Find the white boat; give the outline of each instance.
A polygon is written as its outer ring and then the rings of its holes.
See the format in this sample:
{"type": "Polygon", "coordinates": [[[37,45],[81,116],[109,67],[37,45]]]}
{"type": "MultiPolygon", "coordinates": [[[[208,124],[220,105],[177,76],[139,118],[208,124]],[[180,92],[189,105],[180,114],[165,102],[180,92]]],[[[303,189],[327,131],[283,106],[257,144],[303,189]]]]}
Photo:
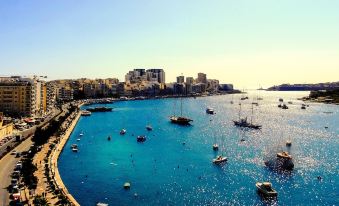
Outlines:
{"type": "Polygon", "coordinates": [[[91,114],[91,112],[86,110],[85,110],[81,112],[81,116],[90,116],[91,114]]]}
{"type": "Polygon", "coordinates": [[[120,129],[120,135],[124,135],[126,133],[126,129],[122,129],[121,131],[120,129]]]}
{"type": "Polygon", "coordinates": [[[76,147],[77,148],[72,148],[73,153],[74,152],[78,152],[78,148],[76,147]]]}
{"type": "Polygon", "coordinates": [[[259,192],[265,196],[272,197],[276,196],[278,195],[277,191],[272,188],[272,184],[269,182],[258,182],[257,181],[256,186],[258,190],[258,192],[259,192]]]}
{"type": "Polygon", "coordinates": [[[77,139],[77,141],[80,141],[80,139],[77,139]]]}
{"type": "Polygon", "coordinates": [[[227,161],[227,158],[220,155],[218,156],[214,159],[213,160],[214,165],[215,164],[219,164],[223,163],[227,161]]]}
{"type": "Polygon", "coordinates": [[[147,125],[146,128],[148,131],[152,131],[153,129],[151,125],[147,125]]]}
{"type": "Polygon", "coordinates": [[[290,147],[292,145],[292,141],[291,140],[287,140],[286,142],[286,146],[290,147]]]}
{"type": "Polygon", "coordinates": [[[206,111],[207,114],[214,114],[214,112],[213,108],[207,108],[206,111]]]}
{"type": "Polygon", "coordinates": [[[108,204],[104,203],[100,203],[100,202],[95,205],[97,206],[108,206],[108,204]]]}
{"type": "Polygon", "coordinates": [[[130,189],[131,184],[128,182],[127,182],[122,186],[126,189],[130,189]]]}

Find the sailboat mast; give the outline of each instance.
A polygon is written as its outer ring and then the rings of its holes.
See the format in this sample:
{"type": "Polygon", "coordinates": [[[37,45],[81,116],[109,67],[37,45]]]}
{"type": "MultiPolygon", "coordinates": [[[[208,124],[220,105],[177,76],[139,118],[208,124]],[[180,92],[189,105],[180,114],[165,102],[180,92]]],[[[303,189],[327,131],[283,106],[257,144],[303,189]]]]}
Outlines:
{"type": "Polygon", "coordinates": [[[241,103],[239,103],[239,122],[241,118],[241,103]]]}
{"type": "Polygon", "coordinates": [[[251,119],[251,123],[252,125],[253,115],[253,103],[252,106],[252,112],[251,119]]]}

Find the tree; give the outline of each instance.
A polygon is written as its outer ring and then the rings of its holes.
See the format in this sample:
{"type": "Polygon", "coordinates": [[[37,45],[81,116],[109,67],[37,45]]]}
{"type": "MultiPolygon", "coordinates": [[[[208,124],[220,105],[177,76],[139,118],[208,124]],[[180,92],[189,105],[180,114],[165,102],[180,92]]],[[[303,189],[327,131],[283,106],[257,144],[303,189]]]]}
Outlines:
{"type": "Polygon", "coordinates": [[[47,200],[47,199],[41,196],[42,195],[38,195],[34,198],[33,203],[34,205],[37,206],[48,206],[50,205],[47,200]]]}

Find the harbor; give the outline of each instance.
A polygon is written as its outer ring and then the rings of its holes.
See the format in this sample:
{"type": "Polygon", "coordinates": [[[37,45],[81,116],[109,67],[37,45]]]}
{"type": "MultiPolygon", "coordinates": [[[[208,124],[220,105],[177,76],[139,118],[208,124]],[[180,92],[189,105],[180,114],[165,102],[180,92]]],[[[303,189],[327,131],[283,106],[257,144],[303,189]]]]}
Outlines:
{"type": "MultiPolygon", "coordinates": [[[[99,202],[111,205],[118,201],[122,205],[135,204],[139,205],[178,204],[201,205],[207,204],[218,205],[253,205],[272,202],[257,194],[256,182],[270,182],[279,196],[272,203],[287,205],[296,205],[311,200],[316,204],[328,205],[335,204],[338,178],[336,173],[338,166],[336,153],[338,142],[337,116],[339,111],[337,106],[312,103],[304,110],[300,108],[303,102],[296,99],[305,96],[305,92],[262,92],[262,100],[252,109],[252,102],[257,92],[248,92],[248,99],[240,101],[241,95],[210,96],[201,98],[182,98],[183,115],[193,120],[189,125],[171,124],[170,117],[181,113],[179,99],[156,99],[140,101],[121,101],[105,105],[114,108],[114,112],[93,113],[88,117],[81,117],[59,157],[58,168],[64,184],[70,194],[82,205],[93,205],[99,202]],[[265,162],[278,159],[277,154],[293,158],[294,168],[281,170],[267,166],[265,162]],[[239,105],[241,101],[241,117],[262,125],[260,129],[237,127],[232,121],[239,119],[239,105]],[[278,109],[279,98],[293,101],[288,110],[278,109]],[[220,154],[228,160],[220,165],[212,162],[220,154]],[[141,143],[137,142],[137,136],[144,136],[148,139],[141,143]],[[74,152],[70,149],[72,144],[77,144],[78,152],[74,152]],[[214,115],[206,114],[206,108],[213,108],[214,115]],[[217,150],[211,149],[216,142],[218,146],[217,150]],[[127,183],[131,184],[127,190],[123,187],[127,183]],[[145,129],[152,124],[152,130],[145,129]],[[119,134],[124,127],[124,135],[119,134]]],[[[82,106],[83,110],[98,105],[82,106]]]]}

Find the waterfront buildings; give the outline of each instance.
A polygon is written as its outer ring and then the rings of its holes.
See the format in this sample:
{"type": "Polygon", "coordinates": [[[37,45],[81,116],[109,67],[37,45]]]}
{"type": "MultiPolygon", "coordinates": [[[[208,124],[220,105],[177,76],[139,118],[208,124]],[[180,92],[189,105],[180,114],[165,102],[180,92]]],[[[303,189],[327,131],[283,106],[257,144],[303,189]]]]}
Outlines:
{"type": "Polygon", "coordinates": [[[3,116],[3,114],[4,113],[0,112],[0,141],[4,138],[12,135],[13,133],[13,123],[9,122],[10,123],[5,123],[3,116]]]}

